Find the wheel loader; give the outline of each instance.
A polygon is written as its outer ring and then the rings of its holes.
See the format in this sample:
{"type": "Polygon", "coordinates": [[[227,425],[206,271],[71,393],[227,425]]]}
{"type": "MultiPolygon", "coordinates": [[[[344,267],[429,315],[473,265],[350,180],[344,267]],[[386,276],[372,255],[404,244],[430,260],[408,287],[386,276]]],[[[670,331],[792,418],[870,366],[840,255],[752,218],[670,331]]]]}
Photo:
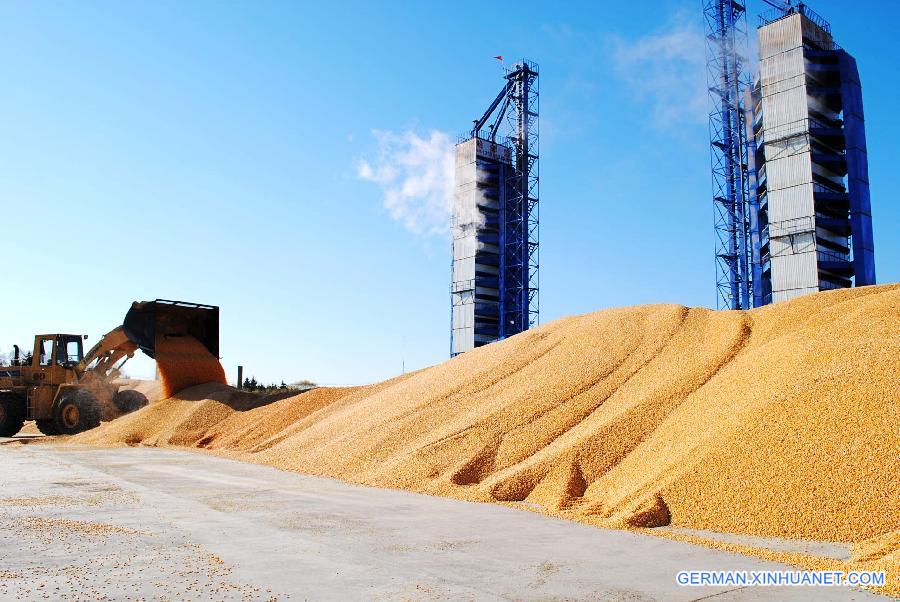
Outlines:
{"type": "Polygon", "coordinates": [[[160,299],[154,301],[134,302],[122,324],[105,335],[85,354],[82,346],[88,335],[60,334],[36,335],[30,361],[15,346],[12,366],[0,366],[0,437],[10,437],[18,433],[26,420],[34,420],[39,430],[46,435],[75,434],[98,426],[102,420],[109,420],[147,405],[147,398],[137,391],[119,391],[114,381],[119,375],[123,364],[139,350],[154,359],[157,337],[192,336],[203,344],[213,356],[218,357],[219,307],[160,299]]]}

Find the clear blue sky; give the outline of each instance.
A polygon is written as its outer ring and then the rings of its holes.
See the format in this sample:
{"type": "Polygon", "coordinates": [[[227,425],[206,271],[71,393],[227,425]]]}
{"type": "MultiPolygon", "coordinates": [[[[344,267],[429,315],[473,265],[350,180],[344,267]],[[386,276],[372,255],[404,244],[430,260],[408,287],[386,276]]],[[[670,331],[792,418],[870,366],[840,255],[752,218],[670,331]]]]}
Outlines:
{"type": "MultiPolygon", "coordinates": [[[[449,345],[449,240],[416,226],[415,219],[435,219],[431,207],[418,212],[410,198],[401,216],[384,208],[384,185],[360,177],[361,163],[389,165],[399,156],[383,140],[463,132],[495,95],[502,81],[494,55],[535,59],[541,66],[541,321],[613,306],[657,302],[714,305],[712,215],[699,0],[614,2],[440,2],[1,2],[0,7],[0,193],[5,227],[0,243],[5,265],[0,308],[0,353],[40,332],[87,332],[93,340],[119,323],[133,300],[163,297],[221,305],[222,362],[231,378],[238,363],[265,381],[368,382],[445,360],[449,345]]],[[[831,21],[836,39],[858,59],[864,89],[878,281],[900,281],[900,174],[898,152],[896,29],[900,8],[892,1],[858,3],[818,0],[811,6],[831,21]]],[[[152,374],[152,362],[134,362],[135,375],[152,374]]],[[[751,15],[764,7],[751,1],[751,15]]]]}

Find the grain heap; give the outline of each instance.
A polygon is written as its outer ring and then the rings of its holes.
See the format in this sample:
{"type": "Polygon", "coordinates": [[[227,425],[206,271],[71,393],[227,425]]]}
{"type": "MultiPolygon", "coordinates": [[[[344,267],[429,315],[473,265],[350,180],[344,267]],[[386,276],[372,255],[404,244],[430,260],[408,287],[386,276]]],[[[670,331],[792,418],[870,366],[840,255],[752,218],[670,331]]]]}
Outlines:
{"type": "Polygon", "coordinates": [[[227,381],[222,367],[218,359],[210,353],[202,343],[190,336],[171,337],[161,336],[156,339],[155,357],[162,383],[162,392],[164,397],[168,397],[190,386],[212,382],[225,384],[227,381]]]}
{"type": "Polygon", "coordinates": [[[900,285],[825,292],[746,312],[693,309],[672,305],[629,307],[562,319],[409,376],[354,390],[319,390],[244,411],[235,402],[242,394],[218,385],[192,389],[73,439],[84,443],[200,446],[280,468],[378,486],[393,487],[472,500],[514,504],[597,525],[616,527],[676,526],[746,534],[857,543],[856,566],[890,566],[896,575],[900,500],[900,285]]]}

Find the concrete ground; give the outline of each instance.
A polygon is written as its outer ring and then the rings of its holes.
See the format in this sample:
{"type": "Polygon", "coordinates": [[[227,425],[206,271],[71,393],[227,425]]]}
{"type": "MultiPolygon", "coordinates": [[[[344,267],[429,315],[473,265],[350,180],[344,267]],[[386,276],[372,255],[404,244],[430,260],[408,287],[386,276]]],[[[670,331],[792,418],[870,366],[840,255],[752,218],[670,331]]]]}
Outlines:
{"type": "Polygon", "coordinates": [[[846,588],[780,588],[678,587],[674,575],[684,569],[738,570],[791,569],[784,565],[649,536],[601,529],[495,505],[476,504],[397,491],[361,487],[223,459],[199,453],[143,448],[87,450],[37,445],[0,445],[0,599],[343,600],[423,600],[446,599],[508,600],[717,600],[881,600],[885,598],[846,588]]]}

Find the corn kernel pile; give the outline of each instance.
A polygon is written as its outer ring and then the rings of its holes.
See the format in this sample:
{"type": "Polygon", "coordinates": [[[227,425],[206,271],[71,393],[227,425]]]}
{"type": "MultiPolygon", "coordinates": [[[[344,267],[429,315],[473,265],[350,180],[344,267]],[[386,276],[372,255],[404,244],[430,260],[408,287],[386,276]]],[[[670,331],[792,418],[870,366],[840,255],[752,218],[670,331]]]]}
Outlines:
{"type": "Polygon", "coordinates": [[[202,447],[253,462],[363,484],[404,489],[471,500],[507,503],[602,526],[631,528],[667,525],[744,534],[848,542],[863,546],[867,561],[897,565],[897,532],[900,528],[900,284],[820,293],[750,311],[715,311],[671,305],[627,307],[562,319],[407,376],[358,389],[321,389],[266,404],[221,385],[199,386],[71,439],[86,444],[138,444],[202,447]]]}
{"type": "Polygon", "coordinates": [[[188,387],[211,382],[223,384],[227,383],[224,371],[218,359],[209,352],[204,345],[194,338],[189,336],[171,337],[159,336],[156,341],[155,357],[162,384],[162,392],[164,397],[168,397],[188,387]]]}

